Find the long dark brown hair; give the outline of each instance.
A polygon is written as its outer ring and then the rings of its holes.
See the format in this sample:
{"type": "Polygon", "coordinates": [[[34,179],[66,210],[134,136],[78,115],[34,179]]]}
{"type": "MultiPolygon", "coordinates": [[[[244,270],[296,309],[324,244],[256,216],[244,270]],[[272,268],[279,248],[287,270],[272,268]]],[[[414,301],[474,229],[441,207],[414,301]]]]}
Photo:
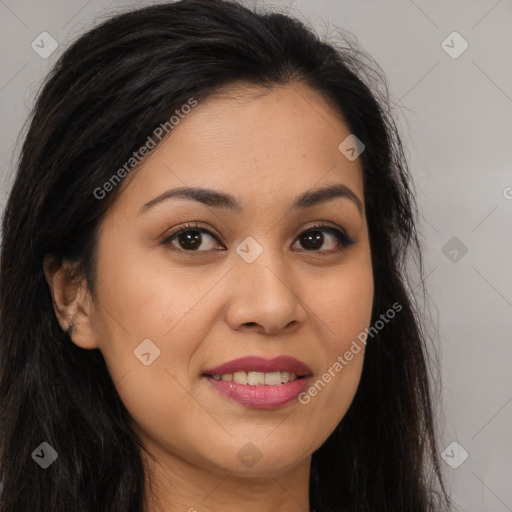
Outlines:
{"type": "Polygon", "coordinates": [[[229,83],[245,83],[268,87],[301,82],[318,92],[334,106],[367,149],[360,155],[375,284],[372,324],[397,301],[403,308],[397,320],[386,325],[367,345],[361,382],[349,411],[324,444],[313,454],[310,485],[311,507],[319,512],[419,512],[447,510],[449,502],[441,474],[436,438],[426,336],[420,320],[421,315],[407,284],[406,264],[413,255],[422,273],[416,222],[417,215],[409,170],[384,90],[371,85],[383,80],[377,67],[371,70],[367,58],[350,43],[325,43],[300,21],[281,13],[257,13],[231,1],[193,0],[149,6],[113,17],[77,39],[59,59],[40,91],[25,138],[14,182],[3,217],[0,282],[0,471],[2,512],[143,512],[145,501],[145,479],[140,442],[130,426],[130,418],[117,393],[99,350],[84,350],[76,346],[58,324],[43,271],[43,257],[48,254],[77,263],[93,289],[97,229],[106,211],[116,198],[117,190],[98,200],[94,194],[173,112],[192,97],[200,101],[229,83]],[[43,471],[30,455],[43,440],[58,450],[58,461],[43,471]]]}

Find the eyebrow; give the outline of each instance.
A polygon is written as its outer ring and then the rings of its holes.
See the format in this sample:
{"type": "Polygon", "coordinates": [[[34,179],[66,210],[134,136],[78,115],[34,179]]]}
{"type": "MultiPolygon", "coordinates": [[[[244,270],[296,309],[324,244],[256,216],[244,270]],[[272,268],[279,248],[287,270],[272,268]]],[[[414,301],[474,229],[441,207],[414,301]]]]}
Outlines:
{"type": "MultiPolygon", "coordinates": [[[[193,200],[209,206],[240,212],[243,210],[242,202],[233,195],[211,189],[198,187],[185,187],[185,186],[168,190],[143,205],[140,210],[139,214],[147,211],[156,205],[164,201],[174,198],[193,200]]],[[[297,210],[312,207],[337,198],[344,198],[353,202],[357,207],[360,214],[363,215],[363,207],[362,203],[355,193],[348,186],[341,184],[333,184],[318,189],[306,191],[295,198],[291,210],[297,210]]]]}

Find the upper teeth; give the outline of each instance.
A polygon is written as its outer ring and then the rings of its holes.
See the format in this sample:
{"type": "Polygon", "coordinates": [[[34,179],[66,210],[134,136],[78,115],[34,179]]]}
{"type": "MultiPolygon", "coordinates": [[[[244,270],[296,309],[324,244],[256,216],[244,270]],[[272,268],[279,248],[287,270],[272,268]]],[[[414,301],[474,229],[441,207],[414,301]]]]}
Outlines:
{"type": "Polygon", "coordinates": [[[213,375],[214,380],[232,381],[239,384],[254,385],[275,385],[284,384],[297,379],[297,375],[293,372],[283,371],[268,372],[268,373],[249,371],[251,372],[242,371],[231,374],[213,375]]]}

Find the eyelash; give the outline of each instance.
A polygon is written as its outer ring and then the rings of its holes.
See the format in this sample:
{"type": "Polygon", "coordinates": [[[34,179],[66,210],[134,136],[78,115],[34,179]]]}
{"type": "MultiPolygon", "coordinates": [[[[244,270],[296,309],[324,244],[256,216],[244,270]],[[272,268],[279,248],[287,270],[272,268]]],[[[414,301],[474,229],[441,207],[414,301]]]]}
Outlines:
{"type": "MultiPolygon", "coordinates": [[[[321,231],[329,233],[331,235],[337,240],[339,247],[335,249],[328,250],[302,249],[304,251],[311,253],[318,253],[331,254],[335,252],[341,252],[355,243],[354,241],[344,230],[335,228],[322,222],[313,225],[304,230],[298,235],[297,240],[302,236],[310,232],[321,231]]],[[[167,246],[172,245],[172,241],[180,235],[192,231],[197,231],[201,233],[206,233],[220,243],[217,236],[215,235],[209,230],[196,223],[188,223],[183,226],[172,233],[161,242],[162,245],[167,246]]],[[[206,253],[210,251],[186,250],[180,247],[172,246],[176,249],[185,253],[206,253]]]]}

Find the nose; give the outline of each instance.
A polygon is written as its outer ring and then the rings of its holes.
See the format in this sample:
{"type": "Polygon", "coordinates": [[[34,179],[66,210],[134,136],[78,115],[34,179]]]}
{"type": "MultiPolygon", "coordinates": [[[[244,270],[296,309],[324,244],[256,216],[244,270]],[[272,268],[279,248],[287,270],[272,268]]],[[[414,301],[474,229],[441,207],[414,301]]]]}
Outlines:
{"type": "Polygon", "coordinates": [[[272,335],[293,332],[303,324],[306,318],[306,311],[305,306],[299,295],[299,277],[294,269],[282,257],[274,256],[267,250],[255,261],[249,264],[241,259],[235,262],[235,266],[230,274],[231,283],[230,298],[226,311],[226,321],[232,329],[237,331],[258,332],[263,334],[272,335]]]}

